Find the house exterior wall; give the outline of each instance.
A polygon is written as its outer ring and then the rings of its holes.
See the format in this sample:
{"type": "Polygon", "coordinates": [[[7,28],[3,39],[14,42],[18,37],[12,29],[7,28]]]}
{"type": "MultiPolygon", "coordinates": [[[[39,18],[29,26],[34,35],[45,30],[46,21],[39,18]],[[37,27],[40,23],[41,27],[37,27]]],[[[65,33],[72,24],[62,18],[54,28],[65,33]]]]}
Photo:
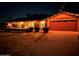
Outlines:
{"type": "Polygon", "coordinates": [[[40,21],[36,20],[38,21],[24,21],[12,22],[8,22],[8,26],[7,24],[8,28],[19,28],[19,29],[24,28],[35,27],[35,23],[39,25],[40,28],[43,28],[45,25],[45,21],[38,20],[40,21]],[[13,27],[13,25],[17,25],[15,26],[13,27]]]}
{"type": "Polygon", "coordinates": [[[5,26],[8,28],[12,27],[12,22],[7,22],[9,23],[5,26]]]}
{"type": "Polygon", "coordinates": [[[78,20],[78,26],[77,30],[79,33],[79,17],[78,20]]]}

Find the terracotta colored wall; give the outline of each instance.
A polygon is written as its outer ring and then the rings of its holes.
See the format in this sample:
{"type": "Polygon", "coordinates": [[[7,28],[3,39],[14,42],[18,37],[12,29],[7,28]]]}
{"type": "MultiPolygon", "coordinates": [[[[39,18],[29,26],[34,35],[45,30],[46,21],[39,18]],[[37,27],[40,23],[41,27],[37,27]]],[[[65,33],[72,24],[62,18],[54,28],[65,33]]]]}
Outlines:
{"type": "Polygon", "coordinates": [[[50,22],[50,30],[54,30],[63,31],[77,31],[77,21],[73,21],[75,22],[50,22]]]}

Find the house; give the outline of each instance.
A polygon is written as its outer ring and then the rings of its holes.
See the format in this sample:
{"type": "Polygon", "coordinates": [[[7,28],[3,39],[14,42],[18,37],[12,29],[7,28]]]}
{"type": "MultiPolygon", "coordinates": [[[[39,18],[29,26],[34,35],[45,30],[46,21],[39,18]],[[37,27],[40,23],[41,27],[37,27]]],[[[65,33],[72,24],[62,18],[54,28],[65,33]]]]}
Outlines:
{"type": "Polygon", "coordinates": [[[47,23],[47,27],[48,26],[50,31],[79,31],[79,14],[76,14],[68,12],[60,12],[54,15],[50,16],[43,17],[45,16],[39,17],[35,16],[37,17],[34,16],[29,18],[20,18],[12,20],[7,20],[8,25],[7,25],[9,28],[13,28],[26,29],[24,28],[35,27],[33,26],[38,25],[40,28],[41,30],[47,23]]]}
{"type": "Polygon", "coordinates": [[[53,30],[58,31],[79,31],[79,14],[77,14],[66,12],[60,12],[47,18],[48,25],[50,30],[53,31],[51,30],[55,31],[53,30]]]}
{"type": "Polygon", "coordinates": [[[10,28],[14,29],[12,28],[17,29],[24,29],[32,27],[34,28],[36,25],[40,27],[41,30],[45,25],[46,19],[44,19],[48,16],[47,15],[43,15],[43,13],[41,17],[41,15],[34,14],[36,15],[33,15],[27,18],[20,18],[14,19],[10,19],[6,21],[7,25],[5,25],[9,28],[10,28]]]}

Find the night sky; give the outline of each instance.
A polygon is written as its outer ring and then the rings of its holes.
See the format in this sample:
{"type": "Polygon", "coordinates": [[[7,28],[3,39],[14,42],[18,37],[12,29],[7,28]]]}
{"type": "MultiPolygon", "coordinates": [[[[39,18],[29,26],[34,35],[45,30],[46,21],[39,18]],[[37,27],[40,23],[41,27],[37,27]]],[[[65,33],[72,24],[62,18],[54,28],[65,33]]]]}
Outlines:
{"type": "Polygon", "coordinates": [[[58,12],[60,11],[58,10],[62,9],[60,8],[64,6],[64,9],[62,10],[66,11],[79,13],[78,10],[79,12],[79,5],[78,7],[79,3],[70,3],[66,2],[68,3],[64,2],[66,3],[62,2],[63,3],[57,2],[46,2],[48,3],[44,2],[34,2],[36,3],[32,2],[0,2],[0,15],[2,18],[0,19],[4,19],[4,20],[8,18],[6,17],[10,17],[10,16],[14,18],[20,18],[18,17],[25,18],[26,16],[26,14],[31,13],[32,14],[36,14],[34,13],[38,14],[42,14],[41,13],[45,14],[52,15],[58,12]]]}

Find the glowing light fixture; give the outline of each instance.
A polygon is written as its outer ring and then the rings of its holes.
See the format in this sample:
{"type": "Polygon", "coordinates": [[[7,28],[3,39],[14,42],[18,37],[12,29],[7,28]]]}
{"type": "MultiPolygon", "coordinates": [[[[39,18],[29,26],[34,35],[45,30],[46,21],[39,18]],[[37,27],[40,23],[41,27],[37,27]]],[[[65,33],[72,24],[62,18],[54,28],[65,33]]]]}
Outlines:
{"type": "Polygon", "coordinates": [[[28,28],[26,25],[25,28],[28,28]]]}
{"type": "Polygon", "coordinates": [[[75,16],[79,16],[79,14],[75,14],[75,16]]]}

